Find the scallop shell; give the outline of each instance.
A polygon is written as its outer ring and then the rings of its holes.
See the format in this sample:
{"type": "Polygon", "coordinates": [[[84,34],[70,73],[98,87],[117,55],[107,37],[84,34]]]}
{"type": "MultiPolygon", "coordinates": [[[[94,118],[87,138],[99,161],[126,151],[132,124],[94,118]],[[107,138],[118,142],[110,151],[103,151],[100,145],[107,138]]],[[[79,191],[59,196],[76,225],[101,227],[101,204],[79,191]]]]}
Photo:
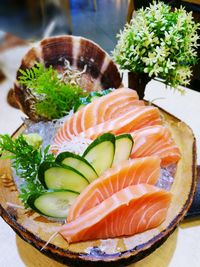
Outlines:
{"type": "MultiPolygon", "coordinates": [[[[82,88],[88,91],[96,91],[102,89],[113,88],[117,88],[121,86],[121,78],[117,67],[108,54],[95,43],[90,40],[80,37],[64,35],[65,36],[60,36],[47,38],[38,43],[35,47],[31,48],[23,58],[19,69],[23,69],[31,68],[37,61],[43,64],[47,67],[52,66],[62,72],[65,71],[66,62],[69,62],[70,66],[73,71],[78,73],[80,77],[79,84],[82,88]]],[[[31,95],[29,88],[22,86],[16,81],[14,88],[16,99],[20,107],[29,117],[31,119],[35,121],[43,119],[36,114],[35,115],[34,107],[35,97],[31,95]]],[[[18,69],[16,80],[21,75],[18,69]]]]}

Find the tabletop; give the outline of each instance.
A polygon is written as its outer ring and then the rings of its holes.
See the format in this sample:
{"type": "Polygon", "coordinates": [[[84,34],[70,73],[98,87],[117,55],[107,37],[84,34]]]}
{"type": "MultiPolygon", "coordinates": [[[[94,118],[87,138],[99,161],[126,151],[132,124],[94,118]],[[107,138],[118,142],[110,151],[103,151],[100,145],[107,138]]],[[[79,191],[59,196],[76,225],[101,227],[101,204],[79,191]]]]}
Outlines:
{"type": "MultiPolygon", "coordinates": [[[[144,259],[129,266],[140,267],[176,267],[178,266],[185,267],[189,266],[194,267],[199,267],[200,261],[200,218],[182,222],[175,231],[160,248],[144,259]]],[[[197,159],[199,165],[200,163],[200,120],[199,116],[200,112],[200,93],[186,89],[184,96],[170,88],[166,89],[164,84],[159,81],[152,80],[146,87],[145,95],[145,99],[151,101],[187,123],[192,128],[197,140],[197,159]]],[[[1,248],[0,267],[24,267],[22,266],[35,267],[60,267],[65,266],[45,256],[38,251],[15,234],[13,230],[0,218],[0,240],[1,248]]],[[[21,125],[24,114],[17,109],[10,107],[7,103],[6,99],[8,91],[13,85],[15,78],[15,72],[19,65],[21,57],[27,50],[29,46],[21,46],[14,49],[7,50],[0,55],[0,66],[6,75],[7,79],[0,83],[0,133],[6,133],[11,134],[21,125]]],[[[124,76],[124,84],[127,84],[126,74],[124,76]]]]}

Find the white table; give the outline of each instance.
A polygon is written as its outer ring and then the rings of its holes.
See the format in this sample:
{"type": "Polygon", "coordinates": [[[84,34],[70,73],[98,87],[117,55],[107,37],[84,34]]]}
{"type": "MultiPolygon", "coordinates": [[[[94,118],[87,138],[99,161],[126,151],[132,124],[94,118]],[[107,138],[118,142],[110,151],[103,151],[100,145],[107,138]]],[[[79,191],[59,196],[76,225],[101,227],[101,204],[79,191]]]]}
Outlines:
{"type": "MultiPolygon", "coordinates": [[[[166,266],[175,267],[200,267],[200,220],[193,220],[195,221],[181,223],[181,224],[178,228],[161,247],[149,256],[134,265],[134,267],[168,267],[166,266]]],[[[200,164],[200,93],[187,89],[186,93],[183,97],[178,93],[171,90],[166,90],[164,85],[162,83],[155,81],[151,81],[147,86],[144,99],[151,100],[158,98],[154,103],[165,109],[187,123],[193,130],[197,139],[198,155],[198,164],[200,164]]],[[[1,250],[0,265],[2,267],[20,267],[24,266],[33,267],[58,267],[64,266],[56,262],[43,255],[30,245],[19,238],[9,226],[0,218],[0,246],[1,250]]],[[[21,118],[23,114],[22,112],[9,106],[6,101],[7,92],[12,86],[15,76],[15,71],[19,64],[19,60],[21,56],[27,49],[27,47],[23,47],[16,50],[8,51],[0,56],[0,64],[7,62],[4,67],[5,69],[9,69],[9,76],[10,80],[0,84],[0,133],[7,133],[12,134],[20,125],[22,123],[21,118]]]]}

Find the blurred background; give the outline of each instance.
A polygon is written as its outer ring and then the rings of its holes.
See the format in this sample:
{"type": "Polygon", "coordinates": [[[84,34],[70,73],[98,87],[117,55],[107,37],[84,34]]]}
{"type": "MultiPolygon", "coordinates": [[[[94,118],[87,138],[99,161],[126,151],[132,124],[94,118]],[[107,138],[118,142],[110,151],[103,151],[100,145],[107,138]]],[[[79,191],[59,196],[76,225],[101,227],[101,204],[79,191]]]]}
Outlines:
{"type": "MultiPolygon", "coordinates": [[[[25,46],[44,37],[62,34],[71,34],[85,37],[91,39],[97,43],[110,54],[117,42],[116,35],[132,17],[135,10],[143,6],[147,6],[152,1],[146,0],[0,0],[0,80],[4,78],[5,64],[8,56],[5,51],[8,49],[25,46]]],[[[196,20],[200,22],[200,0],[175,0],[169,1],[165,1],[173,6],[178,6],[183,5],[188,11],[192,11],[196,20]]],[[[200,64],[194,67],[194,75],[189,87],[196,90],[200,91],[200,64]]],[[[22,48],[17,50],[9,50],[12,54],[12,63],[17,61],[25,51],[22,48]]]]}
{"type": "Polygon", "coordinates": [[[116,35],[119,30],[123,28],[126,21],[128,6],[129,1],[125,0],[64,0],[0,0],[0,30],[11,33],[25,40],[29,40],[34,41],[50,35],[69,34],[80,35],[93,40],[102,46],[106,51],[111,52],[116,44],[116,35]]]}

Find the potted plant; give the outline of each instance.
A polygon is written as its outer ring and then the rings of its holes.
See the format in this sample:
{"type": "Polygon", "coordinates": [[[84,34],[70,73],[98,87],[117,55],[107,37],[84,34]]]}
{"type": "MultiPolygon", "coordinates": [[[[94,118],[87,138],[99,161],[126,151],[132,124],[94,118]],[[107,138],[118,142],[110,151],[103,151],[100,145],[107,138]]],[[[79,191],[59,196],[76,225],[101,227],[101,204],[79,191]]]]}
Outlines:
{"type": "Polygon", "coordinates": [[[143,98],[146,84],[152,78],[158,77],[162,79],[165,84],[176,89],[181,90],[178,86],[182,85],[186,86],[190,82],[190,78],[192,74],[191,67],[197,60],[197,53],[196,49],[198,45],[197,42],[199,37],[197,31],[199,26],[200,25],[194,22],[191,12],[187,13],[183,8],[171,10],[170,6],[161,2],[155,2],[145,9],[139,9],[131,20],[130,24],[126,24],[124,29],[118,36],[118,42],[114,51],[113,52],[113,56],[115,60],[119,65],[121,69],[129,71],[129,86],[137,90],[141,98],[143,98]]]}

